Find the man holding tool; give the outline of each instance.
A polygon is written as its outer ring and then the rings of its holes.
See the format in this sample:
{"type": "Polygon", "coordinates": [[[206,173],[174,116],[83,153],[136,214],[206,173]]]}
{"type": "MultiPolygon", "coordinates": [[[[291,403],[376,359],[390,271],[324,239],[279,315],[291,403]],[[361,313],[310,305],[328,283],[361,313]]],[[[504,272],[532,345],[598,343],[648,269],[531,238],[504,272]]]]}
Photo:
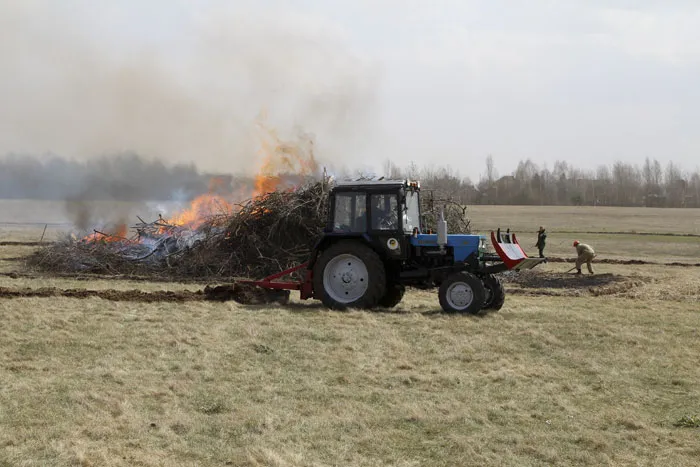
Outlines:
{"type": "Polygon", "coordinates": [[[596,255],[592,247],[586,244],[581,243],[577,240],[573,241],[573,245],[576,249],[578,255],[576,260],[575,269],[577,270],[576,274],[581,274],[581,268],[584,262],[585,264],[586,262],[588,270],[590,274],[594,274],[591,262],[595,257],[596,255]]]}

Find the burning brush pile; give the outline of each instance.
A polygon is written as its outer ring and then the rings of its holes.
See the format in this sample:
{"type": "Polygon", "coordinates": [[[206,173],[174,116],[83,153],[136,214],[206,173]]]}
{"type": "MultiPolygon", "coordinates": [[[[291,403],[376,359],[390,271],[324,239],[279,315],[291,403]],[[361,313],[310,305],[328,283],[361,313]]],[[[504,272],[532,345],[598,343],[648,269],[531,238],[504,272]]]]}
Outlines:
{"type": "Polygon", "coordinates": [[[80,273],[139,275],[166,277],[254,277],[271,274],[306,260],[317,237],[326,223],[328,180],[308,181],[293,189],[258,195],[237,206],[220,202],[221,212],[209,214],[195,221],[182,222],[178,215],[170,221],[161,217],[150,223],[139,218],[140,222],[132,227],[134,234],[128,238],[124,232],[112,234],[97,231],[81,239],[70,237],[41,249],[28,258],[28,265],[51,273],[80,273]]]}

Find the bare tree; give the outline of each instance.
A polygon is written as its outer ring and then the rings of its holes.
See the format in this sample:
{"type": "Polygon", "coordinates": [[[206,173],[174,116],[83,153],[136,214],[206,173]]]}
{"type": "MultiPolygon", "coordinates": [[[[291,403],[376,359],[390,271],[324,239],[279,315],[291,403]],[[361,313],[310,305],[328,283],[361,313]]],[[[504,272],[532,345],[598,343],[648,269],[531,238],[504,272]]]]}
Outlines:
{"type": "Polygon", "coordinates": [[[486,159],[486,179],[490,185],[495,181],[498,176],[496,169],[495,169],[493,156],[489,154],[486,159]]]}
{"type": "Polygon", "coordinates": [[[667,197],[667,204],[671,207],[681,207],[684,201],[685,191],[687,187],[687,183],[683,178],[682,170],[670,160],[666,167],[665,180],[665,185],[667,197]]]}
{"type": "Polygon", "coordinates": [[[383,169],[383,174],[385,178],[392,179],[399,179],[404,178],[402,170],[395,164],[390,160],[387,159],[384,164],[383,169]]]}

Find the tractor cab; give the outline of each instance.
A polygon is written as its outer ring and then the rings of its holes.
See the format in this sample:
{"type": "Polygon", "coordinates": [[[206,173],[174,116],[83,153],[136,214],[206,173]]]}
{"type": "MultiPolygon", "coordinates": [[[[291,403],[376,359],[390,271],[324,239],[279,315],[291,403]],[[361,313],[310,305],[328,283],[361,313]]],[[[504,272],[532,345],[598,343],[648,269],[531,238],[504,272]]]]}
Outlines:
{"type": "Polygon", "coordinates": [[[380,180],[378,181],[340,181],[336,183],[329,196],[329,217],[324,233],[329,239],[335,237],[359,237],[367,241],[376,249],[395,259],[405,259],[408,253],[409,237],[421,232],[420,192],[420,182],[405,180],[380,180]]]}
{"type": "Polygon", "coordinates": [[[420,218],[419,183],[405,180],[382,180],[378,181],[362,181],[358,182],[338,181],[330,193],[329,204],[329,221],[326,232],[363,234],[373,232],[390,232],[395,234],[404,233],[408,235],[414,233],[414,229],[420,230],[420,218]]]}

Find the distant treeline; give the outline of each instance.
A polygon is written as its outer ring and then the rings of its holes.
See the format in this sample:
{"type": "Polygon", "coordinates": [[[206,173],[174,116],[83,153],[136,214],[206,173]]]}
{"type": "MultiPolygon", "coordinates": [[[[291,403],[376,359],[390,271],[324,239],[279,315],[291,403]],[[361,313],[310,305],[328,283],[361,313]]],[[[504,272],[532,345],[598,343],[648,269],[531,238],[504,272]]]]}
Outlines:
{"type": "MultiPolygon", "coordinates": [[[[440,197],[448,196],[464,204],[642,206],[659,207],[700,207],[700,170],[690,174],[671,162],[664,167],[656,160],[646,159],[641,166],[618,162],[592,170],[579,169],[563,161],[556,162],[552,169],[540,167],[530,160],[521,161],[511,174],[500,176],[496,173],[493,157],[489,156],[486,161],[486,170],[476,183],[448,167],[419,167],[414,163],[401,167],[389,161],[384,164],[382,175],[388,178],[410,178],[420,180],[424,188],[437,190],[440,197]]],[[[187,200],[207,191],[213,186],[222,191],[243,190],[254,185],[251,177],[200,173],[194,165],[168,165],[158,160],[150,160],[133,153],[122,153],[83,161],[75,161],[56,156],[8,155],[0,158],[0,198],[14,199],[156,201],[187,200]]],[[[366,177],[361,172],[342,176],[366,177]]]]}
{"type": "Polygon", "coordinates": [[[646,159],[642,166],[616,162],[609,166],[600,166],[594,170],[582,170],[562,161],[556,162],[551,170],[541,167],[529,160],[521,161],[513,173],[499,177],[494,168],[494,160],[490,155],[486,161],[486,171],[475,184],[468,178],[463,178],[448,167],[419,167],[413,163],[404,168],[386,161],[383,175],[393,178],[407,177],[421,180],[422,187],[438,189],[443,195],[447,193],[465,204],[534,205],[581,205],[671,207],[700,207],[700,171],[689,173],[682,170],[678,165],[671,162],[664,167],[656,160],[646,159]]]}
{"type": "MultiPolygon", "coordinates": [[[[213,176],[218,178],[218,187],[224,189],[221,179],[228,179],[229,184],[233,184],[233,177],[199,173],[194,165],[167,165],[157,160],[149,160],[133,153],[122,153],[84,161],[75,161],[56,156],[41,157],[11,154],[0,158],[0,198],[9,199],[78,200],[160,201],[186,200],[209,190],[213,176]]],[[[251,183],[248,179],[243,183],[251,183]]]]}

